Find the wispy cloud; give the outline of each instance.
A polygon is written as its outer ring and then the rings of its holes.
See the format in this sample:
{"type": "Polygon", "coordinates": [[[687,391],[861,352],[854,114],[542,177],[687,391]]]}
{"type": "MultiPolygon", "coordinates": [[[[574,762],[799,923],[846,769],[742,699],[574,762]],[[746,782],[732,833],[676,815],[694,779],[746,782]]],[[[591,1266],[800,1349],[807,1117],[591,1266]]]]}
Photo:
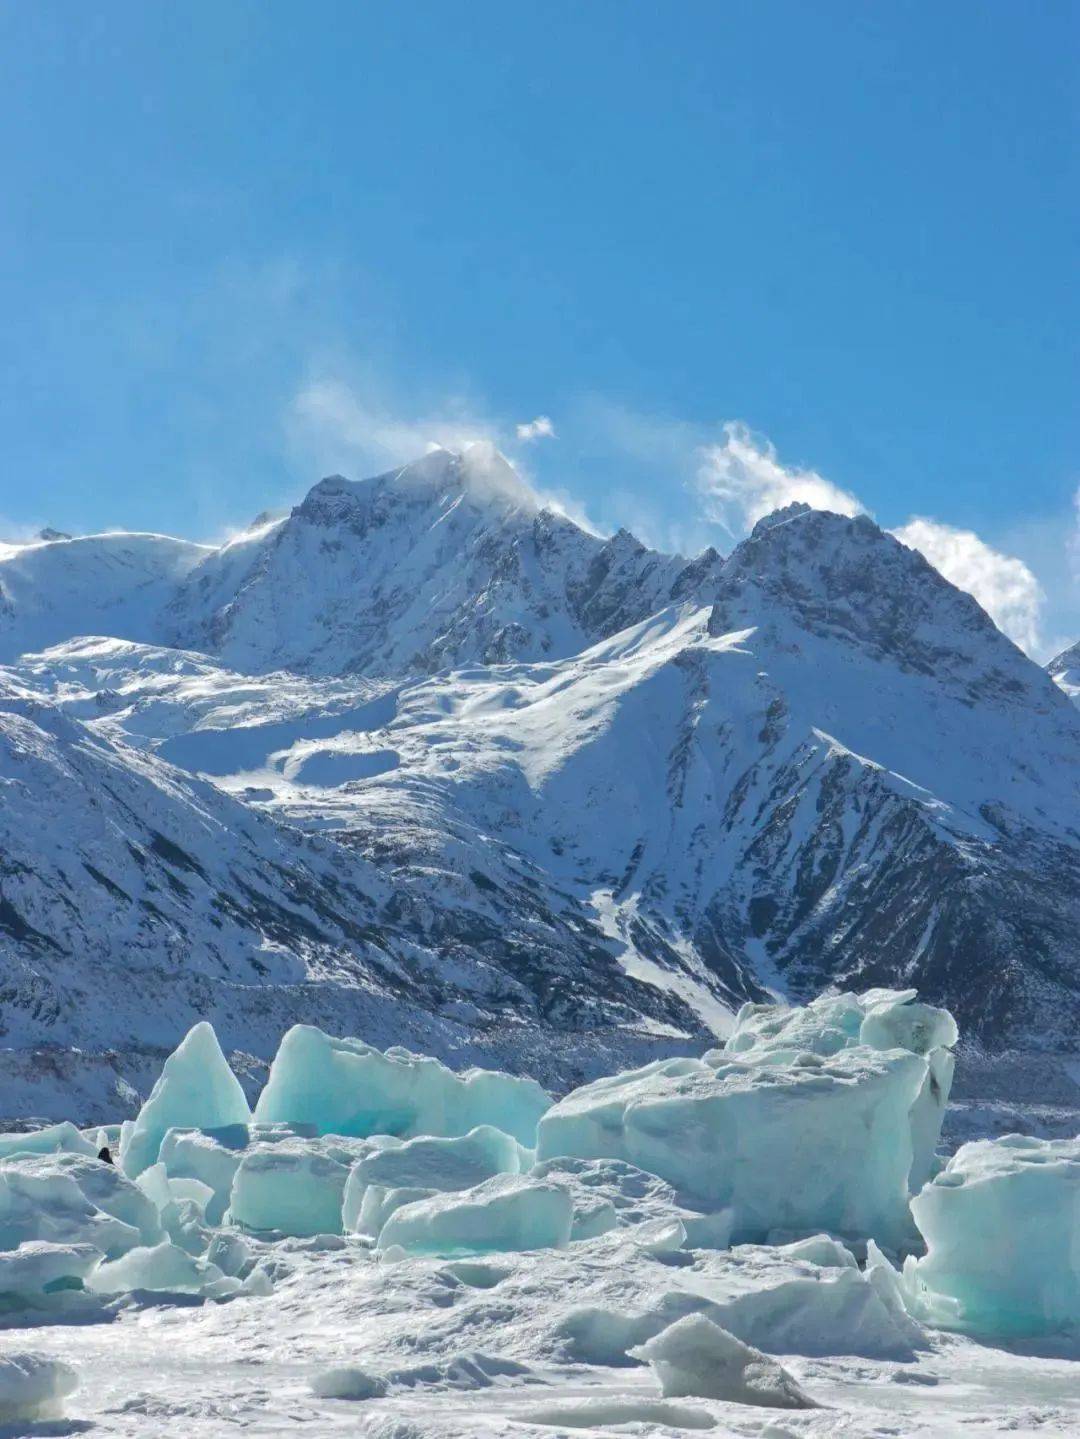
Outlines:
{"type": "Polygon", "coordinates": [[[628,496],[627,522],[641,538],[658,546],[691,554],[719,540],[718,528],[729,542],[742,538],[761,517],[796,500],[850,516],[864,510],[858,498],[813,470],[783,465],[773,444],[740,421],[709,424],[666,415],[639,412],[598,397],[591,397],[582,407],[579,423],[588,428],[592,437],[625,459],[628,478],[636,471],[642,482],[628,496]],[[660,486],[672,486],[684,496],[689,492],[698,502],[693,511],[668,499],[661,513],[650,513],[642,497],[660,486]]]}
{"type": "Polygon", "coordinates": [[[541,414],[527,424],[512,425],[486,414],[483,407],[463,396],[449,396],[422,409],[408,407],[389,393],[389,387],[370,379],[344,380],[333,375],[309,379],[294,395],[284,421],[290,445],[304,464],[323,474],[340,471],[353,478],[362,478],[383,469],[410,462],[437,446],[461,452],[470,446],[491,446],[508,454],[520,481],[536,505],[562,515],[590,533],[603,534],[606,529],[591,518],[584,504],[562,486],[550,487],[539,484],[515,446],[541,438],[555,438],[552,419],[541,414]]]}
{"type": "MultiPolygon", "coordinates": [[[[794,501],[849,516],[866,511],[859,497],[813,469],[783,464],[772,441],[751,431],[743,422],[730,421],[712,428],[678,419],[638,414],[609,403],[593,401],[588,410],[589,419],[614,447],[638,464],[677,476],[685,487],[699,496],[704,517],[734,540],[740,538],[763,516],[794,501]]],[[[1053,640],[1045,634],[1046,592],[1033,570],[1022,559],[995,549],[976,534],[927,516],[913,516],[891,533],[908,546],[917,549],[947,580],[972,594],[1006,635],[1033,656],[1045,656],[1053,640]]],[[[1075,496],[1076,520],[1069,543],[1075,580],[1080,585],[1080,488],[1075,496]]],[[[643,517],[638,531],[648,535],[649,525],[643,517]]]]}
{"type": "Polygon", "coordinates": [[[439,406],[425,411],[411,411],[398,406],[372,386],[359,387],[336,378],[314,378],[302,386],[291,401],[285,422],[291,446],[322,471],[343,470],[358,478],[380,468],[408,462],[438,444],[458,451],[477,441],[499,442],[498,426],[483,416],[463,397],[450,397],[439,406]]]}
{"type": "Polygon", "coordinates": [[[988,545],[974,532],[956,528],[935,520],[917,516],[891,532],[898,540],[921,553],[948,580],[974,597],[1002,631],[1029,654],[1042,649],[1041,627],[1045,593],[1035,575],[1022,560],[1002,553],[988,545]]]}
{"type": "Polygon", "coordinates": [[[783,466],[771,441],[755,434],[742,422],[728,422],[723,425],[723,441],[700,448],[701,461],[696,478],[708,517],[733,535],[751,527],[764,516],[795,501],[851,517],[865,509],[857,498],[813,470],[783,466]]]}
{"type": "Polygon", "coordinates": [[[556,438],[556,432],[552,421],[547,415],[539,415],[531,421],[517,424],[516,429],[517,440],[528,443],[544,438],[556,438]]]}
{"type": "Polygon", "coordinates": [[[43,527],[40,522],[14,521],[0,514],[0,551],[6,553],[25,544],[36,542],[40,537],[40,533],[43,527]]]}

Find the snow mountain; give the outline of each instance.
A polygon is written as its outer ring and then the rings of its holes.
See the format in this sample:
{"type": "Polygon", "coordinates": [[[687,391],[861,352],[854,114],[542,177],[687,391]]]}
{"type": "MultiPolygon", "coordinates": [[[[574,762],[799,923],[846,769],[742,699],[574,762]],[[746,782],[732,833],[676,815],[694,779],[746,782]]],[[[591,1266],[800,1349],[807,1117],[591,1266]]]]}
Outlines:
{"type": "MultiPolygon", "coordinates": [[[[230,1048],[265,1060],[285,1024],[299,1018],[371,1039],[531,1072],[555,1087],[660,1053],[700,1051],[746,999],[811,996],[823,988],[917,987],[988,1051],[1075,1053],[1080,1023],[1080,716],[1057,681],[1015,649],[974,601],[871,521],[793,507],[767,518],[725,560],[710,550],[691,563],[647,550],[625,532],[603,541],[542,506],[501,457],[475,446],[460,456],[441,451],[374,481],[323,480],[287,518],[267,521],[224,548],[163,548],[161,570],[124,564],[105,601],[78,606],[78,566],[99,586],[105,553],[130,553],[117,535],[27,547],[0,558],[5,658],[0,718],[11,741],[2,774],[20,807],[0,810],[0,964],[0,1037],[9,1070],[34,1077],[41,1055],[108,1054],[109,1082],[141,1074],[142,1049],[160,1052],[196,1017],[210,1017],[230,1048]],[[90,636],[79,618],[111,620],[90,636]],[[58,572],[66,587],[34,589],[58,572]]],[[[1080,1105],[1080,1092],[1059,1067],[1061,1094],[1080,1105]]],[[[88,1108],[100,1107],[96,1080],[85,1080],[88,1108]]]]}
{"type": "Polygon", "coordinates": [[[0,549],[0,659],[9,660],[79,634],[93,633],[202,651],[234,669],[252,674],[287,669],[306,674],[415,675],[467,664],[564,657],[707,585],[721,560],[711,549],[693,563],[649,550],[624,530],[605,541],[541,504],[505,459],[483,442],[456,454],[439,448],[413,464],[363,482],[325,478],[282,520],[264,520],[222,547],[212,548],[150,535],[107,535],[0,549]]]}
{"type": "Polygon", "coordinates": [[[1080,705],[1080,640],[1051,661],[1047,667],[1048,672],[1054,680],[1074,702],[1080,705]]]}

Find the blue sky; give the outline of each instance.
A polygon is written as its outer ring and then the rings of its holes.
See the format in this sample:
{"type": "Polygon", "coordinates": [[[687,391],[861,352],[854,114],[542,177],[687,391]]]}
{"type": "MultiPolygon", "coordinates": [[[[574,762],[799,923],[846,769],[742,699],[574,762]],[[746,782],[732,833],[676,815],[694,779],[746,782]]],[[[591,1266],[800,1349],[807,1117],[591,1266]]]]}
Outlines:
{"type": "Polygon", "coordinates": [[[0,531],[12,538],[44,523],[78,531],[123,526],[211,538],[301,494],[322,472],[372,473],[435,439],[493,436],[522,463],[538,487],[605,529],[621,523],[666,546],[729,545],[764,505],[791,493],[867,509],[972,588],[1040,656],[1080,632],[1076,262],[1079,9],[1063,0],[864,4],[818,0],[684,0],[669,6],[622,0],[415,0],[407,5],[247,0],[72,4],[67,0],[0,0],[0,143],[5,181],[0,217],[0,531]],[[547,416],[555,435],[518,440],[516,426],[547,416]]]}

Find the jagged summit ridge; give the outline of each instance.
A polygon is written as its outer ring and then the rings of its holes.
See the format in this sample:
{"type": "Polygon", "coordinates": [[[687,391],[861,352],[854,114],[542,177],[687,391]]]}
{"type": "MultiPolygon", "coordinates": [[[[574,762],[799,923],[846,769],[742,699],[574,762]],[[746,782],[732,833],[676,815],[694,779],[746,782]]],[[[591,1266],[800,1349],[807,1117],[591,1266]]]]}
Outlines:
{"type": "Polygon", "coordinates": [[[590,533],[560,513],[541,505],[532,490],[493,447],[478,442],[459,453],[442,450],[370,480],[353,482],[334,475],[317,484],[284,523],[225,555],[211,555],[187,577],[164,619],[168,642],[217,654],[234,668],[258,671],[286,668],[317,674],[403,675],[434,672],[462,664],[562,658],[656,610],[693,585],[705,586],[716,556],[690,569],[682,559],[648,550],[624,530],[607,540],[590,533]]]}
{"type": "Polygon", "coordinates": [[[719,561],[712,550],[691,563],[647,549],[624,530],[605,540],[544,505],[505,458],[485,442],[454,452],[438,448],[412,463],[362,482],[333,475],[319,482],[285,518],[265,516],[219,549],[148,536],[103,536],[0,553],[0,661],[82,634],[98,634],[203,651],[237,669],[259,673],[284,668],[316,674],[411,675],[467,664],[564,657],[664,606],[706,590],[719,561]]]}
{"type": "Polygon", "coordinates": [[[354,481],[335,473],[316,484],[293,513],[322,524],[348,523],[359,516],[385,515],[395,504],[452,506],[461,502],[497,513],[518,512],[531,515],[543,507],[532,488],[521,478],[507,459],[488,442],[476,441],[458,453],[438,446],[419,459],[370,479],[354,481]]]}

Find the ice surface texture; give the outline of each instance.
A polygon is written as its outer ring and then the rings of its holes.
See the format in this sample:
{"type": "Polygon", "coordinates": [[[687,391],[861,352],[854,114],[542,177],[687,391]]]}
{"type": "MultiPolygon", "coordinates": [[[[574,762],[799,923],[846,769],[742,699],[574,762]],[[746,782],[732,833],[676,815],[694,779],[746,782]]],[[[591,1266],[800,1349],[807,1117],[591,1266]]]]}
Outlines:
{"type": "Polygon", "coordinates": [[[964,1329],[990,1337],[1049,1333],[1080,1322],[1080,1140],[1047,1140],[1011,1135],[964,1145],[912,1202],[912,1211],[928,1246],[925,1258],[908,1260],[904,1274],[905,1288],[914,1311],[932,1324],[964,1329]]]}
{"type": "Polygon", "coordinates": [[[235,1173],[227,1218],[249,1230],[273,1230],[296,1237],[341,1233],[343,1196],[349,1173],[348,1164],[311,1141],[298,1141],[252,1147],[243,1157],[235,1173]]]}
{"type": "Polygon", "coordinates": [[[65,1121],[39,1130],[25,1133],[14,1133],[0,1134],[0,1160],[20,1154],[33,1153],[51,1153],[62,1151],[91,1156],[96,1154],[97,1150],[72,1123],[65,1121]]]}
{"type": "Polygon", "coordinates": [[[63,1245],[92,1245],[102,1256],[115,1257],[143,1243],[153,1242],[161,1236],[158,1211],[145,1194],[112,1167],[82,1155],[60,1152],[53,1154],[25,1155],[0,1162],[0,1250],[13,1250],[23,1243],[40,1241],[63,1245]]]}
{"type": "Polygon", "coordinates": [[[386,1251],[396,1246],[411,1252],[452,1254],[457,1252],[522,1251],[564,1247],[570,1239],[574,1204],[568,1190],[549,1182],[536,1182],[520,1176],[501,1175],[463,1193],[437,1194],[396,1210],[385,1223],[378,1239],[378,1249],[386,1251]]]}
{"type": "Polygon", "coordinates": [[[830,1057],[843,1049],[861,1045],[880,1050],[899,1048],[927,1057],[927,1072],[923,1087],[911,1111],[913,1160],[908,1186],[914,1194],[931,1175],[954,1070],[952,1051],[958,1037],[956,1022],[948,1011],[916,1001],[916,989],[899,991],[876,989],[857,994],[822,995],[804,1006],[792,1008],[769,1004],[745,1004],[723,1049],[705,1057],[741,1055],[775,1063],[792,1062],[802,1051],[830,1057]]]}
{"type": "Polygon", "coordinates": [[[141,1290],[204,1294],[213,1297],[223,1297],[241,1287],[236,1280],[225,1276],[222,1270],[214,1264],[192,1256],[167,1239],[155,1246],[133,1249],[119,1259],[101,1264],[88,1279],[88,1286],[92,1291],[103,1294],[121,1293],[141,1290]]]}
{"type": "Polygon", "coordinates": [[[344,1229],[377,1236],[385,1220],[398,1208],[436,1193],[466,1190],[498,1174],[519,1174],[531,1167],[534,1154],[511,1137],[490,1125],[479,1125],[464,1136],[444,1138],[421,1137],[401,1143],[388,1135],[372,1139],[372,1153],[353,1164],[345,1188],[342,1219],[344,1229]]]}

